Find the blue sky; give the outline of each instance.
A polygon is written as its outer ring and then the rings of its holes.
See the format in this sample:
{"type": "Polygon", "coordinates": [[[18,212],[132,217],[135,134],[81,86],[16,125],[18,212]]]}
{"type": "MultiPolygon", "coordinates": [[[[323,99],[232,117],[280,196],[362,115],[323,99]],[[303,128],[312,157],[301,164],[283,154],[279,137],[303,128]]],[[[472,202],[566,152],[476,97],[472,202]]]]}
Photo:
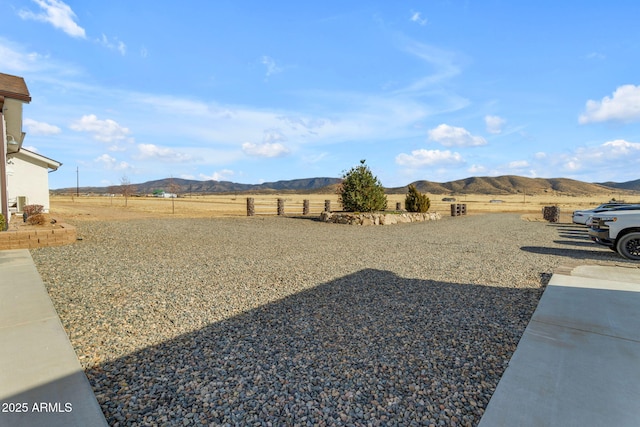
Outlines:
{"type": "Polygon", "coordinates": [[[157,0],[64,1],[56,0],[0,0],[0,72],[25,77],[33,101],[24,108],[25,147],[64,163],[50,178],[50,188],[75,187],[77,167],[81,185],[117,185],[125,176],[133,183],[169,177],[226,180],[250,183],[322,176],[337,177],[364,158],[384,186],[401,186],[420,179],[441,182],[473,176],[516,175],[547,178],[564,177],[590,182],[635,180],[640,178],[640,33],[637,29],[638,1],[397,1],[326,1],[320,2],[218,0],[194,3],[157,0]]]}

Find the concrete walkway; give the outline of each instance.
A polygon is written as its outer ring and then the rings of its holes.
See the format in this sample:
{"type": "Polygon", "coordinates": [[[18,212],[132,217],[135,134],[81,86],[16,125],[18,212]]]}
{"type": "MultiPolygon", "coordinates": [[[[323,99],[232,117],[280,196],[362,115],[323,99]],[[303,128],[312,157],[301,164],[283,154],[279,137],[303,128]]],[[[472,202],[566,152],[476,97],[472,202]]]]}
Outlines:
{"type": "Polygon", "coordinates": [[[585,266],[559,269],[553,276],[494,394],[480,423],[479,427],[522,426],[599,426],[636,427],[640,425],[640,269],[627,266],[585,266]]]}
{"type": "Polygon", "coordinates": [[[96,398],[65,332],[28,250],[0,250],[0,344],[0,426],[50,427],[65,426],[107,426],[106,422],[96,398]]]}

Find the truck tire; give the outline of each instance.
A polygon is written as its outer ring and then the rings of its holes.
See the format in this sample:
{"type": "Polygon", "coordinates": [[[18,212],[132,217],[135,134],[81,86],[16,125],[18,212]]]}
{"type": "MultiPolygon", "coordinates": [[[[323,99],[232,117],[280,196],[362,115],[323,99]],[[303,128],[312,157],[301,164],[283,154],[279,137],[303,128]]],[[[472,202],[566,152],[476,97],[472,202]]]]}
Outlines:
{"type": "Polygon", "coordinates": [[[632,232],[626,234],[619,238],[616,244],[616,250],[619,254],[628,259],[635,260],[640,260],[640,232],[632,232]]]}

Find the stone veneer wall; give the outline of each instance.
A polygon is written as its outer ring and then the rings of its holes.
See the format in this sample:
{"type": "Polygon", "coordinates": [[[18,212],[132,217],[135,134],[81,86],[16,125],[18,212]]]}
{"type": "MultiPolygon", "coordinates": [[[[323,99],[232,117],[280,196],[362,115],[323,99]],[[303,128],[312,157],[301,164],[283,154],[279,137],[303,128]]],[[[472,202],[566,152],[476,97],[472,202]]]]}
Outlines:
{"type": "Polygon", "coordinates": [[[320,217],[322,221],[342,224],[359,225],[387,225],[401,223],[419,222],[433,220],[437,220],[441,219],[441,215],[437,212],[429,213],[416,213],[406,212],[386,213],[382,212],[378,213],[365,213],[343,212],[325,212],[321,213],[320,217]]]}
{"type": "Polygon", "coordinates": [[[59,223],[59,228],[36,230],[38,229],[22,230],[15,230],[0,232],[0,250],[11,249],[28,249],[51,246],[58,246],[70,244],[75,242],[77,238],[77,232],[75,227],[67,224],[63,224],[59,223]]]}

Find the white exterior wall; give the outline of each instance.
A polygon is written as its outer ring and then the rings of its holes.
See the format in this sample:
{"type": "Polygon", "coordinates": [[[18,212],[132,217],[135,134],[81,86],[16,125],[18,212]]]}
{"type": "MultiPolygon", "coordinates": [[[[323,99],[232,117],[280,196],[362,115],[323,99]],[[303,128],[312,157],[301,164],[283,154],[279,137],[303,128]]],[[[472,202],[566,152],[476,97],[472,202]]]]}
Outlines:
{"type": "Polygon", "coordinates": [[[8,198],[10,204],[14,202],[18,196],[27,196],[27,204],[36,204],[44,206],[44,212],[49,212],[50,205],[49,200],[48,169],[47,164],[22,153],[17,153],[11,156],[7,165],[8,185],[8,198]]]}

